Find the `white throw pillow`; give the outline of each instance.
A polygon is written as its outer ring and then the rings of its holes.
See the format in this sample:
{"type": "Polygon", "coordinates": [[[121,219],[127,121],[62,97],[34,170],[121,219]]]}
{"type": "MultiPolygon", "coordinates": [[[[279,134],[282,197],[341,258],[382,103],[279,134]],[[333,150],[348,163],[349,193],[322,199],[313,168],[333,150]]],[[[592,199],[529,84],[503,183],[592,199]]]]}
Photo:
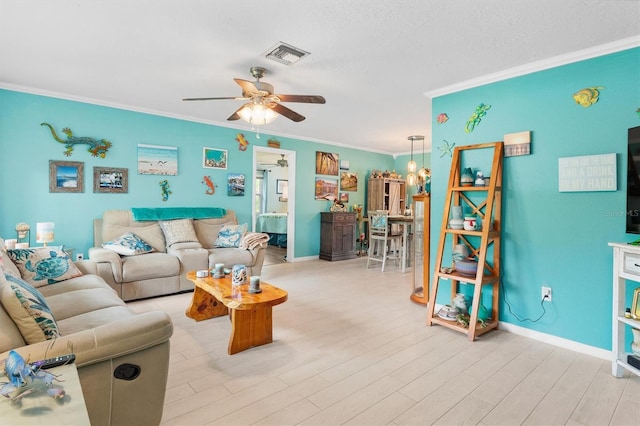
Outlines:
{"type": "Polygon", "coordinates": [[[161,221],[159,223],[165,237],[166,244],[167,248],[176,243],[187,242],[199,242],[194,228],[192,219],[177,219],[179,220],[161,221]]]}

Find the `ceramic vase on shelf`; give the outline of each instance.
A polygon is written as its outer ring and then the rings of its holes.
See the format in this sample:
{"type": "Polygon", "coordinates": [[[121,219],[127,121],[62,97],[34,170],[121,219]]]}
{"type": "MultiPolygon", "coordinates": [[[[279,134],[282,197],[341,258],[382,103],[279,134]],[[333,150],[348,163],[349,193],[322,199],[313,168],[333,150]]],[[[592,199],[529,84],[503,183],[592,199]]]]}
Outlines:
{"type": "Polygon", "coordinates": [[[457,293],[455,297],[453,298],[452,302],[453,306],[457,308],[460,313],[465,314],[466,314],[468,309],[467,302],[465,296],[461,293],[457,293]]]}
{"type": "Polygon", "coordinates": [[[452,254],[452,258],[454,262],[459,261],[465,259],[469,256],[469,252],[468,249],[465,244],[457,244],[453,247],[452,254]]]}
{"type": "Polygon", "coordinates": [[[460,181],[461,186],[472,186],[474,182],[474,177],[473,172],[471,168],[464,168],[461,174],[460,181]]]}
{"type": "MultiPolygon", "coordinates": [[[[478,314],[478,320],[481,321],[486,321],[491,318],[490,317],[490,313],[488,309],[481,304],[479,305],[478,314]]],[[[472,315],[473,311],[473,306],[471,305],[468,310],[469,315],[472,315]]]]}
{"type": "Polygon", "coordinates": [[[449,227],[452,229],[463,229],[462,207],[463,206],[451,206],[451,218],[449,221],[449,227]]]}
{"type": "Polygon", "coordinates": [[[476,217],[474,216],[466,216],[463,222],[463,227],[465,230],[472,231],[477,230],[477,226],[476,217]]]}

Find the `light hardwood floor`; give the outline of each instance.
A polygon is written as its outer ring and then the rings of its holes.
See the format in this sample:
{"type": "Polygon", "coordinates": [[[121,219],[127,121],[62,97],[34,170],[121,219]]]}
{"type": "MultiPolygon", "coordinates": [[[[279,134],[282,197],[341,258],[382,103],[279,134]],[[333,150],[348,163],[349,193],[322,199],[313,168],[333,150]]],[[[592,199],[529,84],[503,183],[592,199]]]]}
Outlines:
{"type": "Polygon", "coordinates": [[[262,279],[289,291],[289,300],[273,309],[274,342],[230,356],[226,352],[230,329],[227,316],[196,322],[183,315],[191,299],[191,293],[128,303],[136,311],[160,309],[169,312],[174,322],[168,384],[163,419],[163,425],[452,425],[469,424],[492,425],[608,425],[640,425],[640,378],[627,374],[618,380],[611,375],[609,362],[499,330],[488,333],[472,343],[464,335],[436,326],[426,327],[426,309],[409,301],[411,273],[401,274],[392,265],[382,274],[378,265],[366,270],[366,257],[342,262],[312,261],[269,265],[263,269],[262,279]]]}

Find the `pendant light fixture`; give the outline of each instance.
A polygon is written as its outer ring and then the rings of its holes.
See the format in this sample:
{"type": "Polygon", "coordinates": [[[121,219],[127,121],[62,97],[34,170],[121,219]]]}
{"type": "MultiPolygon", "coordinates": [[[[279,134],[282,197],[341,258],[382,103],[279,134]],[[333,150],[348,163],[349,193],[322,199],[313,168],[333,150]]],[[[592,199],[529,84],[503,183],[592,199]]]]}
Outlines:
{"type": "Polygon", "coordinates": [[[420,139],[420,138],[424,139],[424,136],[414,135],[407,138],[411,141],[411,158],[408,164],[408,168],[407,183],[409,185],[416,185],[416,177],[415,173],[417,166],[416,162],[413,159],[413,149],[414,141],[420,139]]]}
{"type": "Polygon", "coordinates": [[[418,171],[418,175],[421,180],[422,180],[423,184],[425,183],[426,179],[430,174],[430,173],[429,169],[426,169],[424,165],[424,154],[425,150],[424,145],[424,136],[420,136],[418,137],[422,139],[422,168],[418,171]]]}

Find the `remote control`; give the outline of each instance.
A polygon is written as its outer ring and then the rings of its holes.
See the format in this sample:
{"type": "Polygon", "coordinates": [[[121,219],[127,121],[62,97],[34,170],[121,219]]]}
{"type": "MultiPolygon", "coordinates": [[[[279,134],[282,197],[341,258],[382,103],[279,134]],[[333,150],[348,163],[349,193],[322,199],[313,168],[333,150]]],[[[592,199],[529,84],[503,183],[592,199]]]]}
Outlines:
{"type": "Polygon", "coordinates": [[[75,354],[67,354],[69,355],[64,355],[53,358],[37,361],[30,364],[31,366],[42,369],[46,369],[55,367],[71,363],[75,361],[75,354]]]}

